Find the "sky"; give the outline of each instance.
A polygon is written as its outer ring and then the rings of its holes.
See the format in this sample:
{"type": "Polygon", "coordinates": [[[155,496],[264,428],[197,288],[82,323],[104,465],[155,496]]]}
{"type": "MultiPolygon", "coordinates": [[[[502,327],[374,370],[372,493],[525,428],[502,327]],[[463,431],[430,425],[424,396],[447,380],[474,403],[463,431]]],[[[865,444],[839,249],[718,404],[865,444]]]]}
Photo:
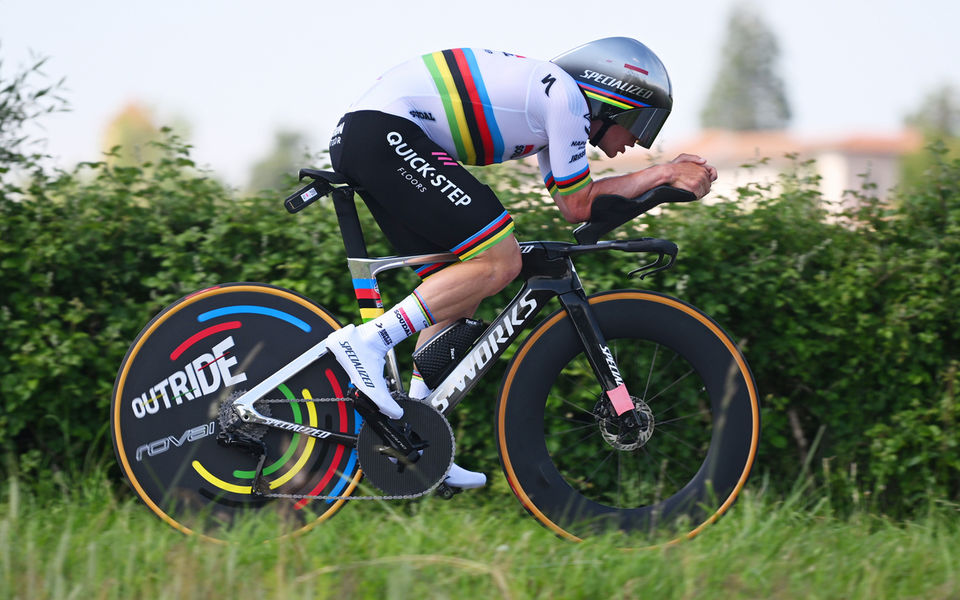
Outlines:
{"type": "MultiPolygon", "coordinates": [[[[49,58],[43,70],[51,80],[65,79],[64,94],[72,111],[46,117],[38,134],[61,167],[99,158],[105,124],[130,102],[147,105],[160,123],[188,122],[194,159],[241,187],[252,164],[269,150],[279,129],[302,132],[313,151],[323,150],[340,114],[386,69],[408,58],[447,47],[482,47],[547,59],[584,42],[618,34],[641,40],[659,55],[671,75],[675,105],[658,141],[671,146],[695,134],[717,70],[730,9],[740,0],[702,0],[608,3],[563,0],[461,2],[360,0],[335,2],[316,0],[169,0],[148,3],[137,0],[0,0],[0,73],[7,78],[36,55],[49,58]]],[[[790,130],[805,137],[895,132],[928,93],[945,84],[960,89],[960,2],[940,0],[769,0],[753,4],[778,38],[781,52],[779,65],[794,116],[790,130]]]]}

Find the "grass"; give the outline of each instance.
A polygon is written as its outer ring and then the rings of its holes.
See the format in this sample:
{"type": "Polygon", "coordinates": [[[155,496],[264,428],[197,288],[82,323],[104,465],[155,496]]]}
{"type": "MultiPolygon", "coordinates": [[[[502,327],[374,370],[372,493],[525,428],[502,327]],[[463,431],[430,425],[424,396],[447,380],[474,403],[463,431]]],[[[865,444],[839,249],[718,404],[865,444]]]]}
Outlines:
{"type": "Polygon", "coordinates": [[[805,598],[960,598],[960,526],[956,506],[941,505],[914,521],[898,522],[862,511],[843,518],[834,515],[828,501],[798,494],[784,500],[748,491],[729,514],[694,540],[655,550],[615,550],[624,540],[616,536],[592,538],[578,545],[558,539],[527,517],[499,478],[490,489],[444,501],[435,499],[406,503],[353,503],[325,524],[297,538],[256,544],[243,541],[263,534],[264,522],[245,522],[230,533],[230,544],[218,545],[178,533],[100,476],[43,498],[11,479],[0,496],[0,598],[44,599],[48,598],[171,599],[225,597],[277,599],[364,598],[805,598]]]}

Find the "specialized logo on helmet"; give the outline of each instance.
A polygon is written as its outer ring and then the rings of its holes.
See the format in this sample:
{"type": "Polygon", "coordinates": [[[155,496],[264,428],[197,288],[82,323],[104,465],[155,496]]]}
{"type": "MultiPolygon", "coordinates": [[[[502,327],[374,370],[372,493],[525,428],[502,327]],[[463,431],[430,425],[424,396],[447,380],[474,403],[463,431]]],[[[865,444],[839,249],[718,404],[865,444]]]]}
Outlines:
{"type": "Polygon", "coordinates": [[[587,69],[586,68],[581,76],[584,80],[595,81],[599,84],[607,87],[616,89],[624,93],[643,99],[649,99],[654,95],[654,91],[639,85],[598,72],[587,69]]]}

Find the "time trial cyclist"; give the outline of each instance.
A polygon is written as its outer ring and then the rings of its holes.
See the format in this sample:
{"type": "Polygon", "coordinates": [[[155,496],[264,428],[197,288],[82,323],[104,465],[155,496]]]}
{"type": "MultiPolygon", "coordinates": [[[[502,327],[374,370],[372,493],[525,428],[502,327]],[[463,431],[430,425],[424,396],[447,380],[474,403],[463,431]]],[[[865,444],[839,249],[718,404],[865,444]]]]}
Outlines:
{"type": "MultiPolygon", "coordinates": [[[[587,156],[588,142],[611,158],[636,144],[649,149],[672,108],[672,89],[666,69],[657,56],[641,42],[620,36],[589,42],[546,62],[503,52],[465,48],[443,50],[409,60],[387,72],[343,115],[329,143],[332,167],[356,187],[387,239],[400,255],[453,252],[460,261],[423,265],[415,270],[423,282],[402,301],[378,317],[359,326],[349,325],[329,335],[327,344],[356,387],[392,419],[402,418],[403,410],[390,394],[383,375],[386,352],[399,342],[419,331],[418,345],[459,318],[472,316],[480,302],[503,289],[520,273],[521,257],[512,219],[491,189],[476,179],[463,165],[489,165],[536,155],[544,183],[564,218],[571,223],[589,221],[593,200],[604,193],[635,197],[658,185],[670,185],[690,191],[700,198],[709,192],[717,171],[699,156],[681,154],[676,159],[629,174],[592,179],[587,156]]],[[[484,486],[486,476],[453,465],[444,483],[456,489],[484,486]]],[[[422,399],[431,392],[415,372],[409,396],[422,399]]]]}

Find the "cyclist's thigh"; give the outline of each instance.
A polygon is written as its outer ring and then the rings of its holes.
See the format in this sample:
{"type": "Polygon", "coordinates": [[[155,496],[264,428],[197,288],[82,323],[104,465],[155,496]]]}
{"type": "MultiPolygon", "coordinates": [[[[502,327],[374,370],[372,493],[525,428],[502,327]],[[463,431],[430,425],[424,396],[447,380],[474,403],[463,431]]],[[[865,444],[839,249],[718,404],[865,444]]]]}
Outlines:
{"type": "Polygon", "coordinates": [[[402,118],[373,111],[360,111],[344,116],[339,143],[330,148],[335,168],[365,189],[364,198],[385,234],[398,251],[403,253],[454,252],[463,260],[476,255],[510,235],[514,223],[492,190],[480,182],[413,123],[402,118]]]}

